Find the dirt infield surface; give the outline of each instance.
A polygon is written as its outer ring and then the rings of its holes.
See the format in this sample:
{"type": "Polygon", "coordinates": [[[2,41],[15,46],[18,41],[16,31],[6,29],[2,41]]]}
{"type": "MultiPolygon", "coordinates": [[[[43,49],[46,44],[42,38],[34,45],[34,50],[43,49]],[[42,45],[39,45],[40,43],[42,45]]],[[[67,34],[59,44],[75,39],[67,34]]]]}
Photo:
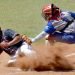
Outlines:
{"type": "MultiPolygon", "coordinates": [[[[6,67],[6,64],[7,62],[10,58],[6,53],[2,53],[0,57],[0,75],[75,75],[75,71],[74,70],[66,71],[61,71],[63,70],[59,71],[53,71],[47,70],[49,71],[45,70],[47,71],[23,71],[21,70],[17,67],[6,67]]],[[[56,55],[58,52],[58,55],[62,55],[60,54],[63,53],[65,57],[66,57],[69,62],[70,60],[70,62],[74,67],[75,65],[75,45],[73,44],[74,45],[70,45],[58,43],[59,44],[57,44],[53,47],[51,47],[50,56],[52,56],[51,59],[53,57],[52,54],[53,51],[56,55]]],[[[34,45],[34,48],[40,55],[38,62],[39,60],[42,61],[43,66],[45,64],[46,66],[47,62],[51,61],[49,60],[47,60],[46,57],[49,57],[49,52],[47,51],[45,46],[43,45],[36,45],[38,46],[34,45]]]]}

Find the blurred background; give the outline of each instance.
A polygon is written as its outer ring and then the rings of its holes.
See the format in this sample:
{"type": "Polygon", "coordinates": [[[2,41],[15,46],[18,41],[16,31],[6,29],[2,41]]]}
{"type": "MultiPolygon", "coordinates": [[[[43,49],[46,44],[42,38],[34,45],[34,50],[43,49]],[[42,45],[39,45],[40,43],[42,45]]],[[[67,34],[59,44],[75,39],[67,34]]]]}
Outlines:
{"type": "Polygon", "coordinates": [[[9,28],[14,30],[22,34],[25,34],[29,36],[29,37],[33,37],[40,33],[44,28],[44,27],[46,24],[46,23],[42,17],[41,16],[41,11],[42,7],[46,4],[53,3],[58,6],[63,10],[75,11],[75,0],[0,0],[0,25],[2,28],[3,29],[9,28]]]}

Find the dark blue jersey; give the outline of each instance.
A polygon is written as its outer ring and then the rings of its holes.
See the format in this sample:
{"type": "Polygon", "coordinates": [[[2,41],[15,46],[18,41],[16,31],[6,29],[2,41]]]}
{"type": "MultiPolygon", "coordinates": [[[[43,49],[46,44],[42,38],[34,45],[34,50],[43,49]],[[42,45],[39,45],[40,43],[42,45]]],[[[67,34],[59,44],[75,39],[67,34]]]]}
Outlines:
{"type": "MultiPolygon", "coordinates": [[[[12,41],[16,36],[20,35],[18,33],[10,29],[5,29],[7,30],[2,30],[2,35],[3,33],[2,40],[3,41],[9,42],[12,41]]],[[[8,48],[5,48],[4,51],[10,55],[14,55],[18,47],[19,48],[21,46],[23,41],[18,42],[17,44],[13,45],[8,48]]]]}

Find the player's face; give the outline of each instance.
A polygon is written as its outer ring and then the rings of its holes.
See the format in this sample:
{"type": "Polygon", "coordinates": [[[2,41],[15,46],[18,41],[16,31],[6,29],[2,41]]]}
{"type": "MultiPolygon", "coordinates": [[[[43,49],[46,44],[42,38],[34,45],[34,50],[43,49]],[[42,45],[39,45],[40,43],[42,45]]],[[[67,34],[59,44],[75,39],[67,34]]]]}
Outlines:
{"type": "Polygon", "coordinates": [[[49,21],[49,20],[52,16],[49,14],[51,13],[47,14],[42,13],[42,17],[47,21],[49,21]]]}

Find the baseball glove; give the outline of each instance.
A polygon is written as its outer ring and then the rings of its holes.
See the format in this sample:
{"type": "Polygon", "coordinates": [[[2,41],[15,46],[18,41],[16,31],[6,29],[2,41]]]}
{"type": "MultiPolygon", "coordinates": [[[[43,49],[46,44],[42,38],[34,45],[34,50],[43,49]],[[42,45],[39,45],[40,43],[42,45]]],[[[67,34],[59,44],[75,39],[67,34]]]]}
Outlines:
{"type": "Polygon", "coordinates": [[[27,43],[30,45],[31,45],[32,41],[31,40],[28,36],[24,35],[22,35],[22,39],[27,43]]]}

